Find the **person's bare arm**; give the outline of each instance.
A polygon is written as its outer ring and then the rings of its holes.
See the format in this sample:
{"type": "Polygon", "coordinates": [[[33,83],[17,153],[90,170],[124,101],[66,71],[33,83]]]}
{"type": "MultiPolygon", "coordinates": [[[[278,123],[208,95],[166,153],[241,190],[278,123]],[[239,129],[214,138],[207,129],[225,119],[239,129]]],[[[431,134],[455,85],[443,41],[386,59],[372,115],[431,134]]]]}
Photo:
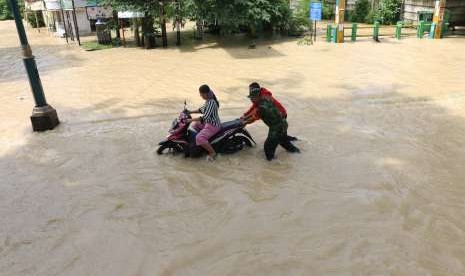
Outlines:
{"type": "Polygon", "coordinates": [[[200,122],[202,121],[202,117],[196,117],[198,118],[186,119],[187,124],[188,123],[195,122],[200,122]]]}

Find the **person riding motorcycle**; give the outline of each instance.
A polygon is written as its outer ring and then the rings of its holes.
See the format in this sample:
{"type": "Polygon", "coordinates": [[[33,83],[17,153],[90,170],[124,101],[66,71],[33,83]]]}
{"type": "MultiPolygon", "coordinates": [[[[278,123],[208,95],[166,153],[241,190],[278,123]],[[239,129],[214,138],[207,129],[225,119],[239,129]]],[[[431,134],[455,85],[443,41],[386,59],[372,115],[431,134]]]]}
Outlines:
{"type": "Polygon", "coordinates": [[[195,118],[190,119],[186,119],[186,123],[195,122],[193,127],[198,133],[196,139],[196,145],[203,147],[208,153],[207,160],[212,161],[216,158],[216,153],[214,149],[209,142],[209,139],[220,131],[222,126],[218,113],[219,106],[219,102],[216,97],[214,93],[208,85],[202,85],[199,89],[200,96],[205,100],[205,104],[197,110],[192,111],[188,111],[190,114],[195,113],[201,113],[202,116],[195,118]]]}

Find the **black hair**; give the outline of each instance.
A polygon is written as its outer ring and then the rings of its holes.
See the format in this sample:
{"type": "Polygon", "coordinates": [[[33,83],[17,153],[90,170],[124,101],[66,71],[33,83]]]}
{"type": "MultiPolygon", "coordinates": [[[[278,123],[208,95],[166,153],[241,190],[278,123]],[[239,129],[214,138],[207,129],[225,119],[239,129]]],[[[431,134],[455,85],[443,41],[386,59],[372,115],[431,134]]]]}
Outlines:
{"type": "Polygon", "coordinates": [[[205,84],[199,87],[199,92],[203,94],[209,93],[211,90],[209,86],[205,84]]]}
{"type": "Polygon", "coordinates": [[[259,84],[256,82],[254,82],[250,84],[249,87],[250,88],[256,88],[260,89],[261,88],[259,84]]]}
{"type": "Polygon", "coordinates": [[[205,84],[199,87],[199,92],[203,94],[208,94],[207,98],[209,99],[213,99],[216,103],[218,107],[220,106],[219,102],[216,96],[213,91],[212,91],[208,85],[205,84]]]}

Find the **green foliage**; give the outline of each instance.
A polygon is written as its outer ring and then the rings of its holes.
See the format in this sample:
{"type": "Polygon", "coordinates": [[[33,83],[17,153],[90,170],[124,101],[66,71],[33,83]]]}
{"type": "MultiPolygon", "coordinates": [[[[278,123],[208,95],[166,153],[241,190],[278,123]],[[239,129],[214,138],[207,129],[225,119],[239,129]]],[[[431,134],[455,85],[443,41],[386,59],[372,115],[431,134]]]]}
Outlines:
{"type": "MultiPolygon", "coordinates": [[[[251,30],[255,29],[259,26],[263,26],[267,28],[288,28],[291,18],[291,12],[289,6],[288,0],[188,0],[168,1],[163,1],[168,19],[179,17],[183,20],[188,19],[200,22],[207,26],[218,26],[223,32],[235,32],[245,27],[251,30]],[[179,4],[179,9],[175,9],[178,2],[179,4]]],[[[159,8],[160,2],[156,0],[104,0],[108,3],[110,3],[119,10],[135,10],[149,13],[151,17],[159,17],[159,8]]]]}
{"type": "MultiPolygon", "coordinates": [[[[0,21],[3,20],[9,20],[14,19],[13,15],[10,8],[9,3],[7,0],[0,0],[0,21]]],[[[18,2],[18,4],[19,8],[21,16],[22,16],[24,9],[24,1],[20,0],[18,2]]]]}
{"type": "Polygon", "coordinates": [[[27,20],[30,26],[34,27],[32,28],[38,28],[37,23],[39,24],[39,27],[45,27],[45,22],[41,11],[37,12],[37,21],[36,20],[36,16],[34,11],[31,11],[27,13],[27,20]]]}
{"type": "Polygon", "coordinates": [[[365,23],[372,24],[374,23],[375,19],[375,13],[373,11],[369,11],[369,12],[365,19],[365,23]]]}
{"type": "Polygon", "coordinates": [[[370,10],[370,4],[368,0],[357,0],[355,3],[355,9],[351,12],[350,19],[353,22],[358,22],[362,23],[366,21],[368,15],[370,10]]]}
{"type": "Polygon", "coordinates": [[[382,24],[395,24],[398,20],[400,15],[401,9],[401,0],[381,0],[379,8],[373,16],[375,20],[379,21],[382,24]]]}
{"type": "Polygon", "coordinates": [[[300,0],[288,23],[288,27],[287,28],[289,35],[295,36],[299,36],[303,34],[304,32],[310,30],[312,25],[309,19],[309,7],[311,0],[300,0]]]}
{"type": "Polygon", "coordinates": [[[0,0],[0,20],[8,20],[13,19],[9,5],[7,1],[5,0],[0,0]]]}
{"type": "Polygon", "coordinates": [[[237,0],[233,2],[229,0],[216,0],[216,13],[214,16],[220,26],[232,31],[237,30],[242,26],[247,26],[252,29],[260,25],[270,28],[276,27],[279,28],[287,28],[291,16],[291,12],[289,6],[288,1],[284,0],[237,0]]]}
{"type": "Polygon", "coordinates": [[[87,51],[92,51],[110,49],[116,47],[117,47],[121,44],[120,43],[118,39],[114,39],[112,42],[112,44],[104,45],[100,44],[96,41],[89,41],[82,43],[82,48],[87,51]]]}
{"type": "Polygon", "coordinates": [[[300,46],[309,45],[313,45],[313,38],[311,36],[307,35],[302,38],[298,40],[297,44],[300,46]]]}
{"type": "Polygon", "coordinates": [[[129,10],[132,11],[145,12],[152,16],[159,16],[160,4],[162,2],[168,3],[172,1],[144,0],[103,0],[102,3],[110,5],[114,8],[119,11],[125,11],[129,10]]]}
{"type": "Polygon", "coordinates": [[[331,5],[324,5],[323,8],[322,15],[323,19],[327,20],[331,20],[335,18],[335,6],[331,5]]]}

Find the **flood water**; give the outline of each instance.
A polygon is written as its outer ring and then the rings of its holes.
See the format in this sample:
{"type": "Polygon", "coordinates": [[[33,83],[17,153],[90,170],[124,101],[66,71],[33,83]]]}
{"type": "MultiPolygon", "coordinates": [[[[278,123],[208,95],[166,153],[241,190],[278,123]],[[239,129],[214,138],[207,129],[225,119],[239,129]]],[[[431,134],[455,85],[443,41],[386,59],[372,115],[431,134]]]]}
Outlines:
{"type": "Polygon", "coordinates": [[[366,40],[340,45],[328,44],[322,41],[313,46],[298,46],[295,40],[262,42],[253,50],[240,43],[189,43],[181,48],[158,49],[149,51],[133,48],[86,52],[44,32],[28,31],[48,101],[58,112],[62,123],[56,130],[39,134],[32,134],[29,119],[33,102],[20,57],[19,44],[12,21],[0,24],[0,276],[35,275],[39,276],[62,275],[82,276],[209,275],[465,275],[465,38],[453,38],[436,41],[411,38],[403,40],[383,39],[381,44],[366,40]],[[169,155],[157,156],[155,151],[186,98],[190,107],[199,107],[198,86],[206,82],[215,90],[222,104],[220,114],[223,120],[235,119],[248,108],[247,87],[251,81],[258,81],[273,92],[289,110],[289,133],[298,137],[302,155],[290,155],[279,148],[276,161],[266,162],[262,148],[267,129],[261,122],[248,128],[258,143],[257,147],[229,156],[220,156],[215,163],[169,155]]]}

